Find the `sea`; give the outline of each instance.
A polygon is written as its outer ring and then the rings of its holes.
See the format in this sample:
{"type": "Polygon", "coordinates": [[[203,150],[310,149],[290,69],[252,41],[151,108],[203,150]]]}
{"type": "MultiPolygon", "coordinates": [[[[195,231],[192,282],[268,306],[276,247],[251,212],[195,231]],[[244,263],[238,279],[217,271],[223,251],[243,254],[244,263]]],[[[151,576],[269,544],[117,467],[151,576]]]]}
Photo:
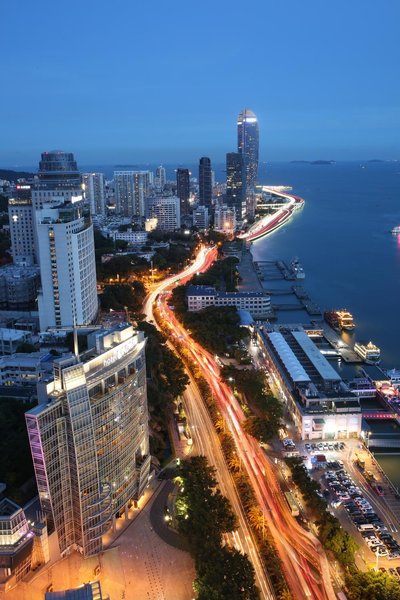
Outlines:
{"type": "MultiPolygon", "coordinates": [[[[292,186],[293,193],[305,199],[304,209],[298,212],[281,229],[252,244],[253,260],[267,260],[282,259],[289,263],[294,256],[298,257],[305,271],[306,277],[301,283],[314,301],[324,310],[332,308],[348,308],[353,315],[356,325],[354,336],[358,340],[371,340],[381,348],[383,368],[400,368],[400,237],[389,233],[393,227],[400,224],[400,162],[364,162],[338,163],[331,164],[279,163],[261,165],[259,179],[262,184],[292,186]]],[[[396,487],[400,487],[400,455],[377,454],[376,458],[396,487]]],[[[299,322],[298,316],[287,313],[286,318],[291,322],[299,322]]]]}

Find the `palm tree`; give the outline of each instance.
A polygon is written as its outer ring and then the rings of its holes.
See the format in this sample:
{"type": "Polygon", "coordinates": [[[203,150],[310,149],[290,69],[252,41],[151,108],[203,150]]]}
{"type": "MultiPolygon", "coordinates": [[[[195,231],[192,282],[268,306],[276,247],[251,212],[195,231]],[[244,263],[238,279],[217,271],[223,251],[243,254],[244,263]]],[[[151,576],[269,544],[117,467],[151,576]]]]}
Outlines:
{"type": "Polygon", "coordinates": [[[259,506],[253,506],[248,510],[248,515],[249,521],[254,530],[262,534],[263,541],[265,537],[265,516],[263,512],[259,506]]]}
{"type": "Polygon", "coordinates": [[[241,464],[241,460],[240,458],[235,451],[234,451],[228,461],[228,466],[231,471],[235,471],[236,472],[241,471],[242,466],[241,464]]]}

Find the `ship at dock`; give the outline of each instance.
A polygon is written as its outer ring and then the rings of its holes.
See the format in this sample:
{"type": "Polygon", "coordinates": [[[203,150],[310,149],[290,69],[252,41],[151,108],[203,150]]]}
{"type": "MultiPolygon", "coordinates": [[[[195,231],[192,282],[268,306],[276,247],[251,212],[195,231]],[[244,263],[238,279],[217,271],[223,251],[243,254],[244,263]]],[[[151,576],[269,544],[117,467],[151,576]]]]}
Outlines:
{"type": "Polygon", "coordinates": [[[339,310],[330,310],[324,312],[324,318],[327,323],[334,329],[340,331],[352,331],[355,329],[355,325],[352,314],[346,309],[339,310]]]}
{"type": "Polygon", "coordinates": [[[354,349],[357,354],[362,358],[365,363],[375,365],[379,364],[381,357],[380,347],[378,347],[370,341],[369,343],[363,342],[358,342],[354,345],[354,349]]]}

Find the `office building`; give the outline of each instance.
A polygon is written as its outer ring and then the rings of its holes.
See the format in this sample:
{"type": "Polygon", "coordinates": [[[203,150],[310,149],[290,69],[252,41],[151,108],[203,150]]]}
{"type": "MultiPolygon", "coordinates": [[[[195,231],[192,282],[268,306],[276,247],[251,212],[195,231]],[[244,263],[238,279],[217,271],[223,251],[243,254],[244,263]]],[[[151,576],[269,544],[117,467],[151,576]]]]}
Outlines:
{"type": "Polygon", "coordinates": [[[166,184],[166,170],[161,164],[156,170],[155,183],[155,187],[158,192],[163,192],[166,184]]]}
{"type": "Polygon", "coordinates": [[[237,123],[238,145],[238,152],[242,156],[244,168],[243,179],[243,186],[245,195],[253,193],[257,181],[259,160],[259,130],[257,118],[253,111],[247,108],[239,113],[237,123]]]}
{"type": "Polygon", "coordinates": [[[81,356],[77,353],[55,359],[53,365],[53,375],[38,384],[39,405],[26,412],[26,421],[41,508],[55,528],[62,556],[76,549],[85,556],[94,556],[104,549],[103,536],[113,528],[117,517],[124,515],[127,519],[129,508],[142,494],[148,482],[150,464],[145,364],[145,334],[134,330],[129,324],[122,324],[109,330],[99,329],[87,333],[87,350],[81,356]]]}
{"type": "Polygon", "coordinates": [[[190,187],[190,173],[188,169],[178,168],[176,172],[177,191],[177,195],[180,200],[180,212],[181,216],[189,214],[190,205],[189,207],[190,187]]]}
{"type": "Polygon", "coordinates": [[[8,202],[8,209],[11,244],[11,252],[14,264],[17,265],[30,266],[37,264],[37,260],[35,244],[34,223],[34,214],[31,197],[23,199],[10,198],[8,202]]]}
{"type": "Polygon", "coordinates": [[[208,207],[203,205],[199,205],[193,212],[193,226],[201,230],[206,230],[209,225],[209,211],[208,207]]]}
{"type": "Polygon", "coordinates": [[[45,205],[42,210],[36,211],[36,222],[41,280],[41,287],[38,297],[39,318],[41,332],[51,327],[83,325],[92,323],[97,314],[98,307],[93,226],[89,215],[84,210],[83,201],[73,203],[69,201],[57,206],[45,205]]]}
{"type": "Polygon", "coordinates": [[[119,214],[126,217],[143,217],[145,213],[145,198],[149,195],[150,189],[150,171],[114,171],[114,181],[116,205],[116,209],[119,214]]]}
{"type": "Polygon", "coordinates": [[[234,207],[230,207],[226,205],[219,205],[215,208],[214,217],[214,230],[231,235],[235,232],[236,228],[236,212],[234,207]]]}
{"type": "Polygon", "coordinates": [[[181,216],[180,212],[181,202],[177,196],[155,196],[147,198],[146,203],[146,215],[147,219],[157,219],[157,224],[156,229],[163,231],[174,231],[180,228],[181,224],[181,216]]]}
{"type": "Polygon", "coordinates": [[[103,173],[84,173],[82,176],[83,189],[86,199],[90,206],[90,210],[93,215],[104,215],[105,213],[106,202],[105,193],[105,181],[103,173]]]}
{"type": "Polygon", "coordinates": [[[243,163],[242,154],[232,152],[226,154],[226,204],[231,208],[235,209],[237,223],[240,222],[245,218],[246,212],[246,199],[243,187],[243,171],[244,167],[243,163]]]}
{"type": "Polygon", "coordinates": [[[212,203],[212,179],[211,160],[207,157],[201,157],[199,164],[199,204],[206,207],[210,208],[212,203]]]}
{"type": "Polygon", "coordinates": [[[258,330],[258,339],[269,370],[279,382],[280,397],[285,403],[303,440],[326,440],[360,437],[362,415],[359,398],[352,392],[301,326],[283,325],[267,330],[258,330]]]}
{"type": "Polygon", "coordinates": [[[49,189],[54,189],[57,187],[63,188],[64,187],[69,188],[75,186],[81,188],[81,176],[77,166],[73,153],[66,152],[58,150],[41,153],[41,159],[39,163],[38,177],[40,185],[49,189]]]}

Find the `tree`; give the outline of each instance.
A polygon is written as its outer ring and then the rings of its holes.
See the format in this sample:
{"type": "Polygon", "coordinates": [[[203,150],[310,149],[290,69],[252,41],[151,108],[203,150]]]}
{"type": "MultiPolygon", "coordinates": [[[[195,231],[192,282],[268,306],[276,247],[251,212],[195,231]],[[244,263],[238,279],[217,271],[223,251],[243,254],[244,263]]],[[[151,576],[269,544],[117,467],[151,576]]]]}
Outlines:
{"type": "Polygon", "coordinates": [[[17,346],[16,351],[18,353],[31,353],[36,351],[37,349],[34,345],[28,342],[22,342],[17,346]]]}
{"type": "Polygon", "coordinates": [[[346,592],[350,600],[400,600],[400,585],[394,578],[384,573],[370,570],[366,572],[359,571],[351,575],[348,575],[346,579],[346,592]]]}

